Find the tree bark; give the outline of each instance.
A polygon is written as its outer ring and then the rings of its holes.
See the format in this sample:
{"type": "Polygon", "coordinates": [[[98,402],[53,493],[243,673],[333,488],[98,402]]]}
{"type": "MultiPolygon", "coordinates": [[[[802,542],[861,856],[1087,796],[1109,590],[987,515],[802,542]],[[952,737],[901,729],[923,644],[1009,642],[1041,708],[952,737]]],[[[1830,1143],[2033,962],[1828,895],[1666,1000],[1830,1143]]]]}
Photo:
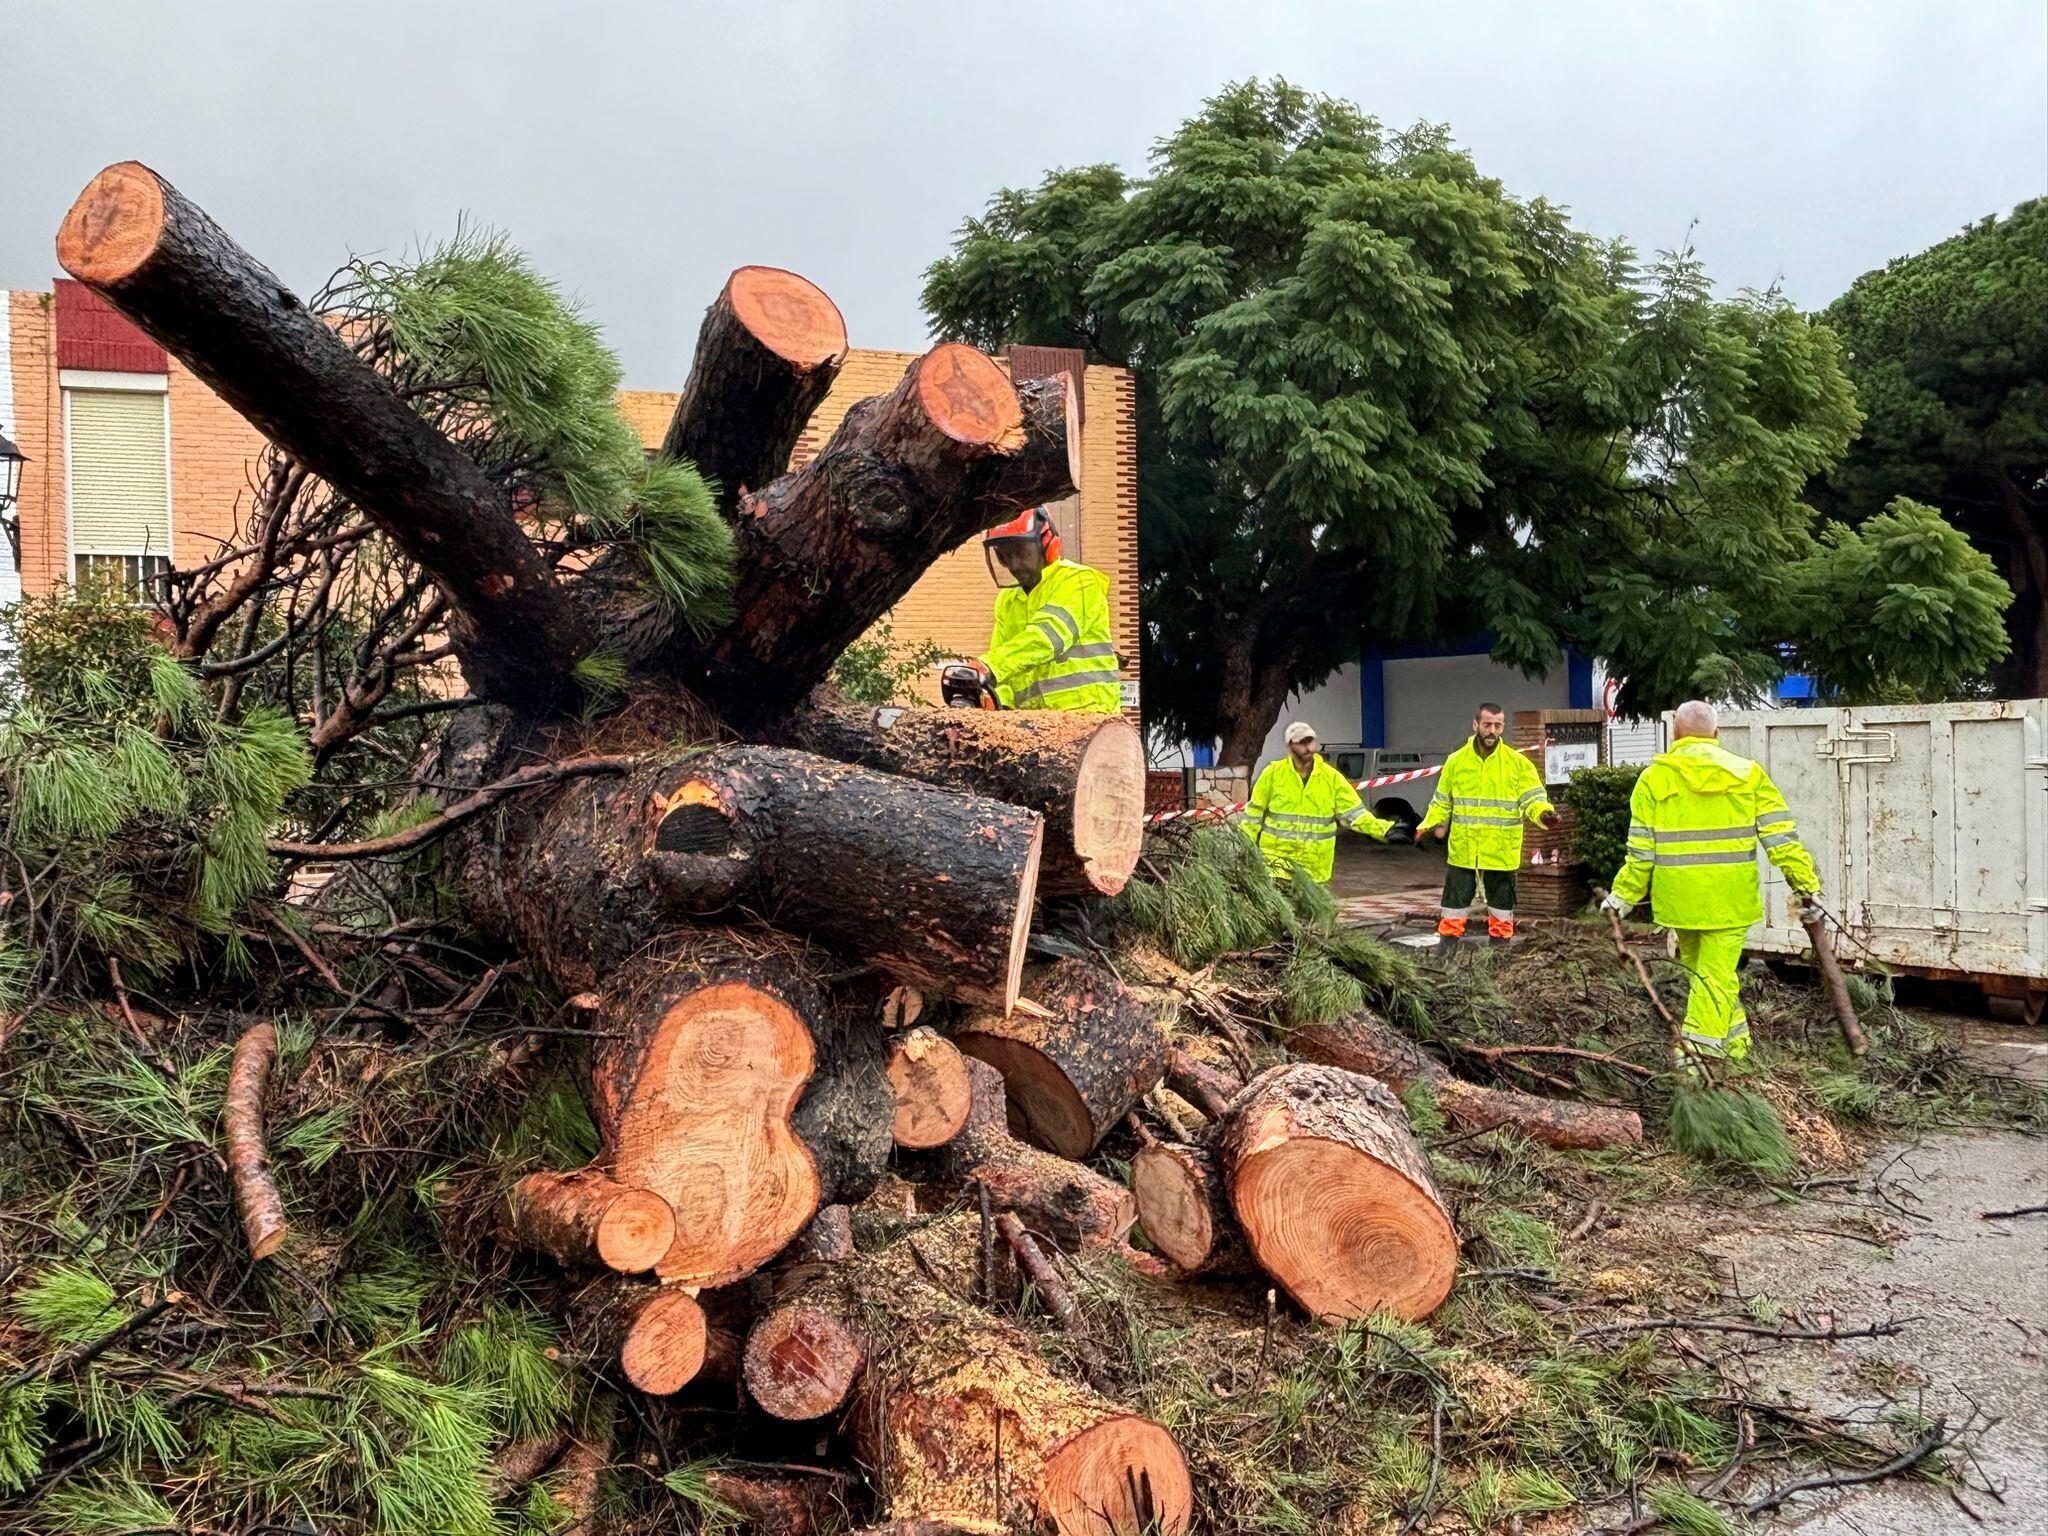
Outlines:
{"type": "Polygon", "coordinates": [[[353,501],[434,579],[450,605],[449,629],[472,692],[535,714],[575,700],[571,666],[592,647],[589,633],[500,493],[471,458],[417,415],[401,396],[277,279],[170,184],[132,160],[110,166],[85,187],[63,222],[56,245],[61,264],[175,355],[266,436],[353,501]]]}
{"type": "Polygon", "coordinates": [[[1228,1112],[1231,1103],[1244,1086],[1237,1078],[1182,1048],[1173,1048],[1169,1057],[1166,1082],[1173,1092],[1213,1121],[1221,1120],[1228,1112]]]}
{"type": "Polygon", "coordinates": [[[785,471],[801,431],[826,396],[848,353],[847,330],[839,310],[823,292],[797,274],[771,267],[749,266],[734,271],[702,322],[692,367],[662,446],[663,455],[690,461],[714,486],[729,517],[747,491],[764,486],[785,471]]]}
{"type": "Polygon", "coordinates": [[[1140,1224],[1149,1240],[1175,1267],[1189,1273],[1249,1274],[1259,1269],[1229,1204],[1224,1170],[1211,1149],[1199,1144],[1158,1141],[1140,1148],[1131,1162],[1131,1180],[1140,1224]]]}
{"type": "Polygon", "coordinates": [[[1259,634],[1264,622],[1254,617],[1250,624],[1251,636],[1227,649],[1217,710],[1224,725],[1218,762],[1233,767],[1253,768],[1291,690],[1293,655],[1267,656],[1259,634]]]}
{"type": "Polygon", "coordinates": [[[819,701],[791,716],[777,734],[791,745],[862,766],[1039,810],[1046,820],[1045,848],[1038,881],[1041,895],[1117,894],[1135,870],[1143,839],[1145,764],[1139,733],[1122,717],[1048,711],[974,711],[866,706],[838,701],[819,701]]]}
{"type": "Polygon", "coordinates": [[[1016,1140],[1008,1133],[1003,1081],[999,1073],[985,1062],[970,1059],[966,1065],[973,1085],[973,1106],[966,1126],[953,1141],[931,1153],[905,1157],[904,1168],[909,1177],[955,1192],[976,1181],[988,1190],[993,1209],[1015,1211],[1032,1228],[1066,1247],[1114,1247],[1123,1243],[1137,1213],[1130,1191],[1081,1165],[1016,1140]]]}
{"type": "Polygon", "coordinates": [[[1022,971],[1043,823],[1034,812],[783,749],[735,746],[702,754],[663,754],[627,776],[579,779],[509,803],[463,838],[456,858],[466,911],[538,962],[568,991],[591,989],[681,916],[708,916],[744,907],[910,984],[997,1007],[1009,1007],[1022,971]]]}
{"type": "Polygon", "coordinates": [[[894,1348],[864,1375],[855,1427],[863,1454],[884,1492],[882,1515],[890,1519],[965,1523],[983,1530],[1043,1530],[1073,1536],[1152,1532],[1175,1536],[1189,1528],[1193,1490],[1184,1458],[1168,1430],[1053,1372],[1020,1331],[960,1304],[909,1270],[873,1267],[862,1298],[888,1314],[894,1348]]]}
{"type": "Polygon", "coordinates": [[[737,725],[758,724],[787,712],[824,679],[837,656],[897,602],[935,558],[1023,507],[1073,493],[1077,471],[1079,433],[1071,431],[1071,386],[1065,378],[1035,382],[1020,396],[994,362],[970,348],[945,342],[915,362],[892,394],[855,405],[817,458],[742,500],[736,517],[737,571],[734,621],[711,638],[674,634],[664,659],[667,669],[737,725]]]}
{"type": "Polygon", "coordinates": [[[579,1295],[570,1312],[571,1335],[587,1355],[598,1361],[617,1359],[626,1380],[643,1393],[661,1397],[678,1391],[697,1376],[705,1358],[707,1329],[703,1310],[691,1292],[681,1286],[618,1278],[603,1281],[579,1295]]]}
{"type": "Polygon", "coordinates": [[[1026,995],[1044,1010],[999,1015],[985,1011],[969,1015],[952,1037],[960,1050],[995,1067],[1003,1076],[1013,1129],[1026,1140],[1070,1159],[1082,1159],[1166,1075],[1169,1043],[1147,1006],[1122,986],[1113,974],[1088,961],[1068,959],[1035,969],[1026,982],[1026,995]]]}
{"type": "MultiPolygon", "coordinates": [[[[706,1490],[738,1519],[738,1530],[760,1536],[814,1536],[817,1532],[842,1530],[845,1513],[838,1491],[838,1479],[829,1477],[769,1478],[720,1469],[706,1474],[706,1490]]],[[[721,1523],[715,1529],[730,1529],[721,1523]]]]}
{"type": "Polygon", "coordinates": [[[896,1145],[911,1150],[927,1150],[952,1140],[966,1125],[972,1102],[972,1086],[963,1054],[953,1043],[925,1026],[909,1029],[891,1048],[887,1072],[896,1097],[891,1130],[896,1145]]]}
{"type": "Polygon", "coordinates": [[[675,1216],[665,1200],[651,1191],[622,1185],[600,1172],[586,1169],[573,1172],[536,1172],[518,1181],[508,1198],[510,1224],[515,1238],[568,1266],[601,1265],[627,1275],[651,1270],[668,1253],[675,1239],[675,1216]]]}
{"type": "Polygon", "coordinates": [[[1342,1321],[1385,1309],[1412,1320],[1426,1316],[1446,1298],[1456,1277],[1458,1237],[1397,1099],[1377,1081],[1338,1069],[1298,1063],[1268,1069],[1248,1084],[1217,1133],[1216,1152],[1226,1170],[1231,1204],[1256,1260],[1314,1318],[1342,1321]]]}
{"type": "Polygon", "coordinates": [[[265,1021],[250,1027],[240,1036],[233,1051],[223,1115],[227,1135],[229,1168],[252,1259],[265,1260],[280,1248],[290,1233],[281,1196],[269,1163],[265,1134],[264,1103],[277,1044],[275,1026],[265,1021]]]}
{"type": "Polygon", "coordinates": [[[1636,1112],[1606,1106],[1578,1104],[1470,1083],[1456,1077],[1415,1042],[1368,1015],[1355,1014],[1329,1023],[1291,1027],[1285,1041],[1292,1052],[1308,1061],[1375,1078],[1398,1092],[1419,1081],[1430,1087],[1445,1117],[1462,1131],[1477,1131],[1505,1125],[1545,1145],[1565,1149],[1594,1149],[1642,1143],[1642,1125],[1636,1112]]]}

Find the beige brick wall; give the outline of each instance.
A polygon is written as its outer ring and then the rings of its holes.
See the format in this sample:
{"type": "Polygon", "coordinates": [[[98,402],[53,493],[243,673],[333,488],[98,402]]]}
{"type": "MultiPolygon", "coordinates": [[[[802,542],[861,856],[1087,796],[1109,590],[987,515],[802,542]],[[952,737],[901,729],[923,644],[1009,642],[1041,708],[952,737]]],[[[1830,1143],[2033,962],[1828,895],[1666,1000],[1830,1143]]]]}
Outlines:
{"type": "Polygon", "coordinates": [[[224,544],[244,527],[251,507],[250,480],[257,473],[264,440],[260,433],[175,358],[170,363],[168,409],[171,450],[172,537],[175,564],[181,568],[201,565],[218,557],[224,544]]]}
{"type": "Polygon", "coordinates": [[[16,418],[14,439],[28,461],[23,465],[17,506],[21,535],[21,580],[24,593],[40,593],[68,579],[68,532],[66,516],[63,418],[55,351],[53,295],[15,290],[8,295],[11,336],[10,357],[16,418]]]}

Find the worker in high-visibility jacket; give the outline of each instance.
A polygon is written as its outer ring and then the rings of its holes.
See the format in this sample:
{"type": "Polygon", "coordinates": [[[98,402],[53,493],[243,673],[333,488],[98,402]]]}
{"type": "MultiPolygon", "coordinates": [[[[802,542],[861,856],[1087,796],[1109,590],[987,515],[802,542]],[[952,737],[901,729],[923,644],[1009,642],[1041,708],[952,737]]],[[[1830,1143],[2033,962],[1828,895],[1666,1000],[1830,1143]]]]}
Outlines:
{"type": "Polygon", "coordinates": [[[1499,945],[1511,942],[1515,931],[1516,876],[1522,853],[1524,820],[1547,827],[1557,816],[1538,771],[1526,756],[1502,740],[1506,719],[1499,705],[1482,702],[1475,715],[1472,738],[1447,758],[1426,813],[1414,832],[1417,843],[1433,828],[1440,840],[1448,834],[1447,869],[1438,922],[1439,949],[1451,949],[1464,938],[1469,907],[1481,882],[1485,886],[1489,940],[1499,945]]]}
{"type": "Polygon", "coordinates": [[[1738,971],[1747,932],[1764,914],[1755,855],[1759,847],[1801,898],[1817,897],[1821,885],[1813,860],[1796,835],[1796,824],[1784,798],[1761,765],[1721,748],[1715,711],[1696,699],[1682,704],[1674,715],[1672,749],[1655,757],[1639,776],[1631,797],[1631,819],[1625,859],[1602,906],[1624,916],[1648,892],[1655,922],[1677,934],[1680,963],[1691,978],[1681,1034],[1687,1047],[1703,1056],[1742,1059],[1749,1049],[1748,1021],[1740,1000],[1738,971]]]}
{"type": "Polygon", "coordinates": [[[1095,569],[1063,558],[1060,534],[1047,508],[1036,507],[984,534],[984,557],[999,588],[989,649],[974,662],[949,669],[942,688],[948,703],[982,703],[989,707],[1116,713],[1121,707],[1119,660],[1113,641],[1108,579],[1095,569]]]}
{"type": "Polygon", "coordinates": [[[1287,755],[1269,764],[1256,781],[1243,825],[1276,876],[1298,874],[1326,884],[1333,872],[1338,830],[1347,829],[1384,842],[1395,823],[1372,816],[1349,780],[1318,753],[1316,732],[1308,723],[1296,721],[1285,728],[1287,755]]]}

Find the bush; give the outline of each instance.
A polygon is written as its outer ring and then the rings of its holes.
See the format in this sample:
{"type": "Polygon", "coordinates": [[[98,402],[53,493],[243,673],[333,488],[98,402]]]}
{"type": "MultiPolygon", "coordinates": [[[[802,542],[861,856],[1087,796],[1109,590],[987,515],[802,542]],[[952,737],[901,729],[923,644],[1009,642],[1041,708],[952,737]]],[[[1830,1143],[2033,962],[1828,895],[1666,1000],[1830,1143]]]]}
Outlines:
{"type": "Polygon", "coordinates": [[[918,677],[950,654],[930,639],[906,647],[898,644],[891,626],[885,619],[873,627],[864,637],[850,644],[833,665],[832,682],[841,694],[855,702],[878,705],[897,704],[913,694],[913,684],[918,677]]]}
{"type": "Polygon", "coordinates": [[[1570,852],[1589,866],[1590,879],[1605,885],[1622,866],[1630,817],[1630,797],[1641,768],[1612,766],[1583,769],[1573,776],[1561,795],[1564,803],[1575,815],[1570,852]]]}

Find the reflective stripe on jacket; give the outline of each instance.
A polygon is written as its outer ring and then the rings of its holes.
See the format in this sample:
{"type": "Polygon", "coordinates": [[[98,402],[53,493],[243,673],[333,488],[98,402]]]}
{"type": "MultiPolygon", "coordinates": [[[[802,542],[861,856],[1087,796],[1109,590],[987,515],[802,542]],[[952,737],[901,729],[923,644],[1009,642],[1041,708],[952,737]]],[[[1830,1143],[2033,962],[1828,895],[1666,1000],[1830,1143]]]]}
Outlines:
{"type": "Polygon", "coordinates": [[[1371,816],[1349,779],[1319,756],[1305,781],[1288,756],[1269,764],[1255,784],[1243,826],[1276,874],[1301,871],[1319,882],[1328,882],[1333,872],[1338,829],[1348,828],[1383,842],[1394,823],[1371,816]]]}
{"type": "Polygon", "coordinates": [[[1537,769],[1527,757],[1503,741],[1483,758],[1470,740],[1449,756],[1418,831],[1449,823],[1447,859],[1451,866],[1483,870],[1516,870],[1521,862],[1524,818],[1532,822],[1553,808],[1537,769]]]}
{"type": "Polygon", "coordinates": [[[1616,896],[1632,905],[1650,893],[1655,923],[1675,929],[1724,929],[1750,926],[1764,916],[1755,853],[1760,846],[1796,892],[1816,892],[1820,884],[1812,859],[1797,838],[1795,822],[1781,793],[1759,764],[1726,751],[1710,738],[1686,738],[1653,760],[1637,779],[1631,800],[1631,821],[1625,860],[1611,887],[1616,896]]]}
{"type": "Polygon", "coordinates": [[[1036,586],[1027,591],[1020,587],[1002,588],[997,597],[990,649],[981,659],[995,677],[999,700],[1010,708],[1116,713],[1121,706],[1118,666],[1113,640],[1107,577],[1086,566],[1060,559],[1046,566],[1036,586]]]}

